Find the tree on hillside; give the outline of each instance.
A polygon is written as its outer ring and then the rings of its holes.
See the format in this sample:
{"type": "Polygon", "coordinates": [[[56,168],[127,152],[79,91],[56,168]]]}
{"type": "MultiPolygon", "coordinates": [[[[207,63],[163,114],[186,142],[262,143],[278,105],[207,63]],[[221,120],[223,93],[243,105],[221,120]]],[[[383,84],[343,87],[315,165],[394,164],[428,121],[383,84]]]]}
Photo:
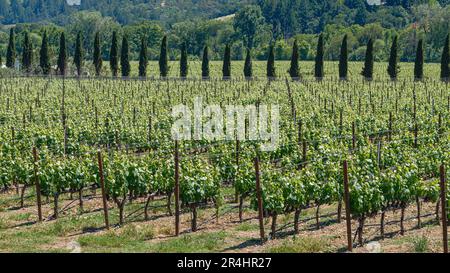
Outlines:
{"type": "Polygon", "coordinates": [[[131,69],[129,59],[129,45],[127,36],[124,36],[122,40],[121,53],[121,62],[120,60],[121,67],[122,77],[129,77],[131,69]]]}
{"type": "Polygon", "coordinates": [[[146,41],[143,36],[141,39],[141,43],[139,57],[139,77],[144,78],[145,78],[147,74],[148,58],[147,49],[147,45],[146,41]]]}
{"type": "Polygon", "coordinates": [[[205,46],[204,48],[202,60],[202,78],[204,79],[208,79],[210,78],[209,61],[209,51],[208,46],[205,46]]]}
{"type": "Polygon", "coordinates": [[[253,48],[254,44],[255,37],[261,27],[264,23],[264,18],[260,7],[256,5],[249,5],[239,10],[234,18],[233,26],[237,33],[239,33],[244,41],[246,46],[251,49],[253,48]]]}
{"type": "Polygon", "coordinates": [[[183,43],[181,47],[181,51],[180,66],[180,76],[183,80],[184,79],[187,77],[188,73],[188,56],[187,52],[186,43],[183,43]]]}
{"type": "Polygon", "coordinates": [[[247,80],[252,78],[253,77],[252,62],[251,50],[248,48],[247,47],[246,54],[246,55],[244,67],[244,75],[247,80]]]}
{"type": "Polygon", "coordinates": [[[117,32],[115,31],[113,31],[111,44],[109,60],[111,72],[113,77],[117,77],[118,75],[119,64],[118,63],[118,47],[117,32]]]}
{"type": "Polygon", "coordinates": [[[29,73],[31,72],[32,65],[33,49],[32,44],[30,40],[28,32],[25,32],[24,37],[22,53],[22,67],[24,72],[29,73]]]}
{"type": "Polygon", "coordinates": [[[230,46],[228,43],[225,48],[223,63],[222,73],[223,75],[223,79],[226,80],[231,78],[231,51],[230,46]]]}
{"type": "Polygon", "coordinates": [[[348,37],[349,36],[345,35],[342,41],[340,52],[339,65],[339,79],[342,80],[347,80],[348,76],[348,41],[347,43],[348,37]]]}
{"type": "Polygon", "coordinates": [[[423,46],[423,41],[424,40],[420,39],[417,46],[415,63],[414,70],[414,79],[417,81],[419,81],[423,79],[423,67],[424,63],[423,46]]]}
{"type": "Polygon", "coordinates": [[[441,59],[441,77],[442,81],[448,82],[450,79],[449,58],[450,60],[449,51],[449,34],[447,34],[447,37],[446,37],[444,46],[441,59]]]}
{"type": "Polygon", "coordinates": [[[57,65],[58,71],[60,75],[64,76],[66,75],[67,63],[66,41],[64,31],[60,36],[59,50],[58,57],[57,65]]]}
{"type": "Polygon", "coordinates": [[[374,64],[373,45],[373,40],[371,39],[369,39],[366,50],[365,60],[363,69],[361,73],[365,80],[369,80],[369,81],[373,79],[373,68],[374,64]]]}
{"type": "Polygon", "coordinates": [[[98,31],[95,36],[94,43],[93,62],[95,68],[96,76],[100,76],[101,75],[102,65],[102,60],[100,42],[100,35],[98,31]]]}
{"type": "Polygon", "coordinates": [[[48,75],[50,72],[51,67],[50,66],[49,54],[48,43],[48,38],[47,33],[48,32],[44,31],[40,52],[40,65],[42,72],[44,75],[48,75]]]}
{"type": "Polygon", "coordinates": [[[398,75],[399,71],[398,62],[398,39],[396,35],[393,40],[390,52],[389,63],[387,71],[389,75],[391,80],[393,81],[397,80],[398,75]]]}
{"type": "Polygon", "coordinates": [[[291,59],[290,67],[289,72],[290,75],[293,80],[297,80],[300,78],[299,61],[299,51],[298,44],[297,40],[295,40],[293,45],[291,59]]]}
{"type": "Polygon", "coordinates": [[[81,32],[78,32],[76,39],[75,51],[74,56],[74,63],[76,67],[78,76],[81,76],[82,72],[82,70],[84,55],[83,45],[82,36],[81,32]]]}
{"type": "Polygon", "coordinates": [[[315,58],[315,78],[318,80],[322,80],[324,76],[324,51],[323,34],[320,34],[318,40],[316,57],[315,58]]]}
{"type": "Polygon", "coordinates": [[[169,67],[168,66],[168,51],[167,36],[164,36],[161,43],[160,55],[159,60],[159,64],[160,76],[164,78],[168,76],[169,67]]]}
{"type": "Polygon", "coordinates": [[[267,63],[267,77],[270,81],[271,80],[276,78],[275,59],[274,50],[274,46],[272,43],[269,47],[269,51],[267,63]]]}
{"type": "Polygon", "coordinates": [[[6,66],[9,68],[14,68],[15,64],[16,56],[15,39],[15,35],[14,30],[12,27],[10,30],[9,40],[7,49],[6,62],[6,66]]]}

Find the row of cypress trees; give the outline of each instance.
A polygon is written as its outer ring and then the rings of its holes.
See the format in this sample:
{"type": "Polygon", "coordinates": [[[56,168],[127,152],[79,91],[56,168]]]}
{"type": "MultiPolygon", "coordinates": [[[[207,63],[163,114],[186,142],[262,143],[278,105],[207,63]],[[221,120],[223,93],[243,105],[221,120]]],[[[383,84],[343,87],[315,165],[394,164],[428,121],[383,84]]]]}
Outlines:
{"type": "MultiPolygon", "coordinates": [[[[27,73],[31,73],[33,61],[33,46],[29,37],[27,31],[24,35],[22,55],[21,62],[23,69],[27,73]]],[[[42,39],[41,47],[39,53],[39,65],[41,68],[44,75],[50,74],[51,69],[49,53],[48,37],[46,32],[44,32],[42,39]]],[[[67,57],[66,40],[65,35],[63,32],[60,37],[59,50],[58,54],[57,67],[58,74],[62,75],[66,75],[67,65],[67,57]]],[[[15,68],[16,57],[15,40],[14,29],[10,29],[10,34],[6,57],[6,66],[9,68],[15,68]]],[[[77,59],[77,54],[75,54],[75,61],[81,61],[81,57],[77,59]]],[[[77,45],[78,50],[82,45],[77,45]]],[[[77,41],[78,44],[78,38],[77,41]]]]}
{"type": "MultiPolygon", "coordinates": [[[[387,72],[391,80],[396,80],[400,71],[398,63],[398,38],[394,37],[390,51],[387,72]]],[[[373,80],[374,64],[374,47],[373,40],[370,38],[367,44],[364,65],[361,75],[367,80],[373,80]]],[[[345,35],[341,45],[339,63],[339,78],[345,81],[348,77],[348,52],[347,35],[345,35]]],[[[424,56],[423,41],[422,39],[418,41],[414,69],[414,80],[422,80],[424,77],[424,56]]],[[[441,78],[444,82],[449,80],[449,35],[447,35],[442,53],[441,64],[441,78]]],[[[320,35],[317,49],[315,77],[319,79],[323,78],[323,39],[320,35]]]]}
{"type": "MultiPolygon", "coordinates": [[[[387,72],[391,80],[396,80],[399,74],[398,55],[398,38],[394,37],[390,51],[387,72]]],[[[361,75],[367,80],[372,80],[374,69],[374,53],[373,40],[369,38],[366,51],[364,65],[361,75]]],[[[119,72],[119,48],[117,34],[114,30],[112,37],[109,59],[110,69],[113,77],[117,77],[119,72]]],[[[339,79],[348,80],[348,36],[344,35],[340,49],[339,68],[339,79]]],[[[125,35],[122,39],[120,58],[120,69],[122,77],[129,77],[131,70],[129,55],[129,41],[125,35]]],[[[324,45],[323,34],[318,37],[317,51],[315,62],[314,77],[320,81],[324,76],[324,45]]],[[[33,61],[33,46],[27,32],[25,33],[23,45],[22,64],[24,71],[30,74],[33,61]]],[[[48,75],[51,70],[49,58],[49,50],[47,32],[43,33],[39,64],[44,75],[48,75]]],[[[60,40],[57,65],[57,71],[59,75],[65,75],[67,71],[67,54],[65,34],[61,33],[60,40]]],[[[164,36],[161,43],[159,63],[160,76],[164,78],[168,76],[169,71],[168,58],[168,46],[167,37],[164,36]]],[[[424,63],[423,40],[419,40],[417,47],[414,70],[414,78],[421,81],[424,76],[424,63]]],[[[84,57],[82,35],[78,32],[75,45],[74,62],[78,75],[81,75],[84,57]]],[[[442,53],[441,64],[441,79],[447,82],[450,78],[449,69],[449,35],[447,35],[442,53]]],[[[300,79],[299,54],[298,42],[294,41],[289,72],[292,79],[296,80],[300,79]]],[[[147,73],[148,59],[146,39],[142,38],[139,55],[139,77],[146,77],[147,73]]],[[[97,77],[101,74],[102,62],[99,32],[95,34],[94,44],[93,61],[97,77]]],[[[16,58],[14,29],[11,29],[6,58],[6,67],[14,67],[16,58]]],[[[224,53],[222,73],[224,79],[231,79],[231,48],[227,43],[224,53]]],[[[272,79],[276,78],[274,44],[270,43],[267,64],[267,78],[272,79]]],[[[188,75],[188,60],[187,47],[184,42],[181,46],[180,71],[180,77],[185,79],[188,75]]],[[[203,50],[202,67],[202,78],[209,79],[210,75],[209,64],[209,49],[206,45],[203,50]]],[[[249,79],[253,76],[251,51],[247,48],[244,69],[244,76],[249,79]]]]}

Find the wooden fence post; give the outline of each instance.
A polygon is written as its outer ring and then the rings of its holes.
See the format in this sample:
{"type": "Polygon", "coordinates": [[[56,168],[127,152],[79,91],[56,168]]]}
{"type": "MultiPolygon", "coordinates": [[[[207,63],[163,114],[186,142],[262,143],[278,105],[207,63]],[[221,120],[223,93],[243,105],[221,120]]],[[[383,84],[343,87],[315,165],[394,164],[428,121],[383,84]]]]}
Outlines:
{"type": "Polygon", "coordinates": [[[36,198],[38,213],[38,221],[40,222],[42,221],[42,217],[41,198],[41,191],[40,184],[38,176],[38,160],[37,151],[36,147],[33,147],[34,168],[35,187],[36,189],[36,198]]]}
{"type": "Polygon", "coordinates": [[[443,245],[444,253],[448,253],[448,237],[447,222],[448,220],[446,204],[447,200],[446,199],[446,184],[445,169],[444,165],[440,165],[440,179],[441,199],[442,218],[443,238],[443,245]]]}
{"type": "Polygon", "coordinates": [[[99,175],[101,188],[103,205],[105,222],[106,229],[110,230],[109,229],[109,223],[108,210],[108,206],[106,196],[105,185],[104,181],[103,164],[102,155],[100,150],[99,149],[97,156],[98,154],[98,159],[99,175]]]}
{"type": "Polygon", "coordinates": [[[259,159],[260,158],[256,157],[255,156],[254,163],[256,178],[256,186],[258,205],[258,215],[259,221],[260,233],[261,243],[264,243],[265,241],[264,221],[263,216],[263,206],[261,189],[260,180],[259,159]]]}
{"type": "Polygon", "coordinates": [[[348,162],[345,160],[343,164],[344,184],[344,196],[346,215],[347,236],[348,247],[347,245],[347,247],[348,251],[352,252],[353,248],[352,238],[351,223],[351,222],[350,201],[348,179],[348,162]]]}

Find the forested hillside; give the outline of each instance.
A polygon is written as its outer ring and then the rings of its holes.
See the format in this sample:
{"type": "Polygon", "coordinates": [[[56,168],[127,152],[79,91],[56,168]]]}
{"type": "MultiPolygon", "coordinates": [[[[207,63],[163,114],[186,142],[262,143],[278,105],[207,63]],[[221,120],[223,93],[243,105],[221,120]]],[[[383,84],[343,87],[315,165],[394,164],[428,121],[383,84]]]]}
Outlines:
{"type": "Polygon", "coordinates": [[[306,33],[313,33],[323,30],[326,24],[337,23],[347,25],[355,23],[364,24],[368,22],[381,21],[385,27],[402,27],[407,23],[411,8],[420,4],[431,4],[437,2],[442,5],[447,5],[450,0],[386,0],[382,8],[375,6],[368,5],[366,0],[243,0],[71,0],[0,0],[0,23],[7,24],[29,22],[44,20],[55,21],[61,23],[67,23],[66,17],[72,13],[81,10],[98,11],[104,16],[111,16],[121,24],[130,24],[144,19],[149,20],[156,20],[167,26],[188,19],[202,19],[213,18],[231,14],[248,4],[256,4],[260,6],[267,21],[271,23],[276,31],[288,35],[299,32],[306,33]]]}
{"type": "Polygon", "coordinates": [[[281,35],[290,36],[296,33],[316,33],[322,31],[328,24],[337,24],[341,26],[349,26],[353,24],[362,25],[369,23],[379,22],[384,28],[403,28],[413,20],[412,15],[415,8],[422,4],[428,4],[432,5],[438,3],[442,6],[447,5],[450,1],[446,0],[386,0],[383,6],[368,5],[366,0],[280,0],[276,1],[268,0],[257,0],[259,6],[260,6],[267,21],[271,23],[275,32],[281,35]]]}
{"type": "Polygon", "coordinates": [[[33,22],[41,20],[49,20],[61,23],[67,23],[66,17],[76,11],[82,10],[99,11],[104,16],[110,16],[116,19],[120,24],[129,24],[143,19],[150,20],[157,20],[166,25],[185,20],[188,18],[212,18],[230,14],[235,12],[238,8],[255,1],[251,0],[144,0],[84,0],[78,1],[56,0],[0,0],[0,14],[1,22],[5,24],[24,22],[33,22]],[[69,4],[80,3],[80,5],[69,5],[69,4]]]}
{"type": "Polygon", "coordinates": [[[0,0],[0,22],[4,24],[11,24],[27,22],[35,22],[43,20],[52,20],[69,15],[72,12],[76,10],[76,8],[67,4],[66,0],[0,0]]]}
{"type": "Polygon", "coordinates": [[[164,35],[168,35],[169,57],[176,60],[179,56],[181,44],[185,43],[191,59],[200,58],[205,45],[210,46],[210,59],[221,59],[226,44],[230,45],[232,59],[244,59],[246,48],[251,48],[255,59],[266,59],[270,42],[275,42],[275,59],[289,59],[293,42],[297,39],[301,60],[314,60],[318,34],[323,32],[325,45],[325,59],[330,60],[337,60],[339,56],[339,48],[344,34],[348,35],[349,61],[359,61],[364,59],[365,49],[368,39],[374,39],[375,61],[387,61],[389,54],[390,46],[394,37],[398,35],[400,51],[399,55],[400,61],[413,61],[418,39],[424,39],[425,61],[439,62],[441,47],[449,30],[450,14],[450,0],[387,0],[381,5],[370,5],[364,0],[179,0],[91,0],[71,1],[70,5],[64,0],[0,0],[0,56],[6,57],[10,29],[14,27],[16,36],[16,49],[18,54],[22,53],[25,33],[29,33],[36,61],[44,30],[48,35],[51,58],[56,59],[60,33],[65,31],[68,42],[69,55],[74,56],[76,35],[81,32],[87,60],[92,57],[94,36],[97,31],[100,35],[102,57],[108,61],[112,32],[116,31],[120,40],[124,34],[129,37],[131,58],[137,60],[142,37],[146,39],[150,59],[158,59],[160,41],[164,35]]]}

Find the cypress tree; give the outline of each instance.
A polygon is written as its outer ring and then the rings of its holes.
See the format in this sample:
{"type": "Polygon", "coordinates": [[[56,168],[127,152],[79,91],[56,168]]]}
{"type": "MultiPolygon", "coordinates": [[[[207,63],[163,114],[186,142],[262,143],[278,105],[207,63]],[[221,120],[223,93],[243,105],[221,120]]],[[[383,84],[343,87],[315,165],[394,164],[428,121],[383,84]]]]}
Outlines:
{"type": "Polygon", "coordinates": [[[267,64],[267,77],[270,81],[271,80],[276,78],[275,61],[274,50],[274,46],[272,43],[269,47],[269,52],[267,64]]]}
{"type": "Polygon", "coordinates": [[[66,43],[64,31],[62,34],[61,32],[60,38],[59,51],[57,64],[58,70],[60,75],[64,76],[66,75],[67,61],[66,43]]]}
{"type": "Polygon", "coordinates": [[[415,63],[414,70],[414,77],[416,81],[419,81],[423,79],[423,66],[424,62],[423,47],[423,41],[424,40],[420,39],[417,46],[415,63]]]}
{"type": "Polygon", "coordinates": [[[246,54],[246,55],[244,67],[244,75],[247,80],[252,78],[253,77],[252,62],[251,50],[248,48],[247,47],[246,54]]]}
{"type": "Polygon", "coordinates": [[[139,77],[143,77],[142,78],[146,77],[147,73],[148,59],[147,48],[147,44],[145,39],[143,38],[141,38],[141,44],[139,58],[139,77]]]}
{"type": "Polygon", "coordinates": [[[93,62],[95,68],[96,76],[100,76],[102,68],[102,60],[100,44],[100,35],[98,31],[95,36],[94,43],[93,62]]]}
{"type": "Polygon", "coordinates": [[[29,33],[25,32],[24,37],[22,48],[22,61],[21,59],[22,69],[25,71],[29,70],[28,69],[28,62],[29,64],[28,56],[29,38],[28,34],[29,33]]]}
{"type": "Polygon", "coordinates": [[[348,74],[348,41],[347,43],[348,37],[349,36],[345,35],[342,41],[340,52],[339,67],[339,76],[340,80],[347,80],[348,74]]]}
{"type": "Polygon", "coordinates": [[[223,79],[226,80],[231,78],[231,50],[229,44],[227,44],[225,48],[223,64],[222,73],[223,71],[223,79]]]}
{"type": "Polygon", "coordinates": [[[6,66],[9,68],[14,68],[15,64],[16,56],[15,39],[15,35],[14,30],[12,27],[10,30],[9,41],[7,49],[6,62],[6,66]]]}
{"type": "Polygon", "coordinates": [[[448,82],[450,79],[449,58],[450,60],[449,51],[449,34],[447,34],[447,35],[444,46],[441,59],[441,77],[442,81],[448,82]]]}
{"type": "Polygon", "coordinates": [[[49,55],[48,44],[48,40],[47,33],[48,32],[44,31],[40,52],[40,66],[44,75],[48,75],[50,72],[51,67],[50,66],[49,55]]]}
{"type": "Polygon", "coordinates": [[[187,77],[188,73],[188,59],[187,52],[186,43],[183,43],[181,47],[181,51],[180,66],[180,77],[184,79],[187,77]]]}
{"type": "Polygon", "coordinates": [[[131,68],[130,69],[129,54],[129,47],[128,40],[126,36],[124,36],[122,40],[121,55],[121,65],[122,77],[129,77],[131,68]]]}
{"type": "Polygon", "coordinates": [[[82,68],[84,56],[83,48],[82,43],[82,39],[81,32],[78,32],[76,39],[75,51],[74,56],[74,63],[76,67],[78,76],[81,76],[82,72],[82,68]]]}
{"type": "Polygon", "coordinates": [[[31,39],[29,45],[28,49],[29,63],[29,72],[32,72],[33,64],[33,45],[31,41],[31,39]]]}
{"type": "Polygon", "coordinates": [[[365,60],[364,67],[361,74],[367,80],[372,80],[373,78],[373,68],[374,64],[373,47],[373,40],[371,39],[369,39],[366,50],[365,60]]]}
{"type": "Polygon", "coordinates": [[[119,66],[118,63],[118,46],[117,33],[115,30],[112,35],[112,39],[111,44],[109,60],[111,72],[113,77],[117,77],[118,73],[119,66]]]}
{"type": "Polygon", "coordinates": [[[162,40],[161,45],[159,61],[160,76],[164,78],[167,77],[169,68],[168,67],[168,54],[167,50],[168,50],[167,40],[167,36],[164,36],[162,40]]]}
{"type": "Polygon", "coordinates": [[[290,67],[289,72],[290,75],[293,80],[297,80],[300,78],[299,63],[299,52],[297,40],[295,40],[293,45],[292,52],[290,67]]]}
{"type": "Polygon", "coordinates": [[[209,53],[208,46],[205,46],[203,51],[202,64],[202,78],[205,79],[209,79],[210,75],[209,66],[209,53]]]}
{"type": "Polygon", "coordinates": [[[28,32],[27,31],[24,35],[23,49],[22,56],[22,63],[23,69],[26,73],[30,73],[31,72],[32,62],[32,50],[33,52],[31,41],[30,41],[28,32]]]}
{"type": "Polygon", "coordinates": [[[389,63],[387,71],[389,75],[391,80],[394,81],[397,79],[399,71],[398,62],[398,39],[396,35],[393,40],[390,52],[389,63]]]}
{"type": "Polygon", "coordinates": [[[324,76],[324,51],[323,34],[320,34],[319,37],[317,47],[317,51],[315,59],[315,78],[318,80],[322,80],[324,76]]]}

